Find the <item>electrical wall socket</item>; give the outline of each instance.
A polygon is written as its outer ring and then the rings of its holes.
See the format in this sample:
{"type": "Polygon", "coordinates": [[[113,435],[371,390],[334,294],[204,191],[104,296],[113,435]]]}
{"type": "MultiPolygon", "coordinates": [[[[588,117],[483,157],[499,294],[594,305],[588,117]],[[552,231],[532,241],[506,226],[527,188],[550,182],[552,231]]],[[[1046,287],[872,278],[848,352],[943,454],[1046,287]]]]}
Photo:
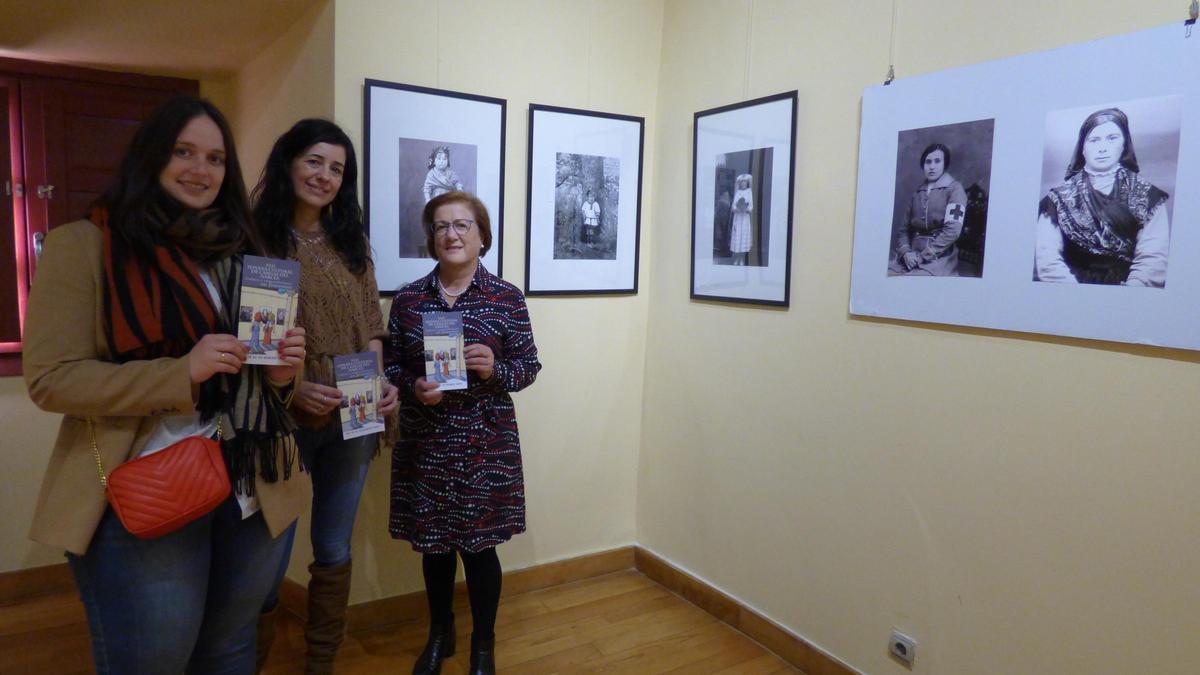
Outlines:
{"type": "Polygon", "coordinates": [[[915,660],[917,643],[914,639],[898,630],[893,629],[888,648],[890,653],[896,658],[911,668],[915,660]]]}

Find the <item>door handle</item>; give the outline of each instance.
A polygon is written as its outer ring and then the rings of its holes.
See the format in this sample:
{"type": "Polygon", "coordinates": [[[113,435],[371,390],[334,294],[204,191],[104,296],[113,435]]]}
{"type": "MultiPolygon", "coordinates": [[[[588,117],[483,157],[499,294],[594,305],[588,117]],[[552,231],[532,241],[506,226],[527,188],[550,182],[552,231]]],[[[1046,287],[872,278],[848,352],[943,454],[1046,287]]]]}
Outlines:
{"type": "Polygon", "coordinates": [[[39,260],[43,250],[45,237],[45,233],[41,232],[35,232],[33,235],[35,261],[39,260]]]}
{"type": "Polygon", "coordinates": [[[48,199],[52,198],[55,187],[54,185],[39,185],[36,190],[39,198],[48,199]]]}

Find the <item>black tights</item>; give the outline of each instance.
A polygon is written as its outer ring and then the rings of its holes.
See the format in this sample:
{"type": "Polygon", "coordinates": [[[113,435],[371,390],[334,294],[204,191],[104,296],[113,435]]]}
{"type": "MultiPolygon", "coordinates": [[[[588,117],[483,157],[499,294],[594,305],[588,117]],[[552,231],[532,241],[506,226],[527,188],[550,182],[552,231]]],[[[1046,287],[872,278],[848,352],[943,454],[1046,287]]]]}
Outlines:
{"type": "Polygon", "coordinates": [[[455,578],[457,570],[457,556],[461,556],[463,561],[473,622],[473,640],[484,640],[494,638],[494,627],[501,592],[502,571],[494,546],[478,553],[456,552],[436,554],[423,554],[422,563],[426,591],[432,624],[445,624],[451,620],[455,578]]]}

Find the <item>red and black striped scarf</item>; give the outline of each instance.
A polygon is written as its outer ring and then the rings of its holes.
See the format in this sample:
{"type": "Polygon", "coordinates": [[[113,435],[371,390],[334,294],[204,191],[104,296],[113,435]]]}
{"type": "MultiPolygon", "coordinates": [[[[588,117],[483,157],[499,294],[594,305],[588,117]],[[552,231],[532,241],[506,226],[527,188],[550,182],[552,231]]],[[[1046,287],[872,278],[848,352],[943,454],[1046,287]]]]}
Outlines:
{"type": "Polygon", "coordinates": [[[219,322],[218,314],[201,277],[199,266],[178,242],[168,239],[154,246],[154,264],[148,264],[135,253],[122,236],[109,228],[107,211],[94,209],[90,218],[103,232],[106,291],[105,298],[106,334],[116,362],[164,357],[182,357],[205,335],[215,331],[219,322]]]}
{"type": "MultiPolygon", "coordinates": [[[[217,211],[183,211],[172,220],[164,210],[153,210],[146,226],[154,235],[152,263],[136,253],[124,237],[109,226],[107,210],[96,208],[89,217],[103,232],[103,256],[105,271],[105,334],[117,363],[165,357],[183,358],[204,335],[215,332],[235,333],[241,274],[241,257],[244,235],[237,227],[222,224],[217,211]],[[218,311],[203,280],[201,266],[205,266],[221,300],[222,311],[218,311]]],[[[261,476],[270,483],[278,480],[277,452],[285,452],[284,479],[289,477],[296,455],[292,432],[296,428],[280,396],[268,383],[264,368],[245,365],[237,375],[217,374],[201,385],[197,405],[203,421],[224,414],[233,431],[221,442],[229,472],[241,492],[252,495],[256,462],[261,476]]]]}

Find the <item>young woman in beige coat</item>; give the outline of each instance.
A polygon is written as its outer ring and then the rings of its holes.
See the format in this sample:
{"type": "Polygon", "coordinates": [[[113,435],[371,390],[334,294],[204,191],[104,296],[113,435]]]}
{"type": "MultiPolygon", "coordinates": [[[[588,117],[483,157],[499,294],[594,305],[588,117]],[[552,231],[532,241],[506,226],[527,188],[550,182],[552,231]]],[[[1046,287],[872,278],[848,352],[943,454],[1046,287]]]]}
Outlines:
{"type": "Polygon", "coordinates": [[[43,409],[64,415],[40,493],[31,535],[36,541],[64,548],[88,618],[97,673],[252,673],[256,618],[283,556],[286,533],[309,501],[308,477],[299,471],[286,402],[305,354],[303,329],[292,330],[280,343],[286,366],[243,366],[248,349],[235,337],[242,254],[259,250],[249,226],[244,186],[229,126],[213,104],[187,96],[164,103],[137,131],[114,184],[97,202],[87,219],[58,227],[49,233],[29,299],[25,327],[24,372],[32,399],[43,409]],[[222,451],[233,486],[232,495],[213,511],[175,531],[151,540],[130,535],[106,502],[93,447],[105,469],[160,450],[187,436],[215,436],[220,425],[222,451]]]}

